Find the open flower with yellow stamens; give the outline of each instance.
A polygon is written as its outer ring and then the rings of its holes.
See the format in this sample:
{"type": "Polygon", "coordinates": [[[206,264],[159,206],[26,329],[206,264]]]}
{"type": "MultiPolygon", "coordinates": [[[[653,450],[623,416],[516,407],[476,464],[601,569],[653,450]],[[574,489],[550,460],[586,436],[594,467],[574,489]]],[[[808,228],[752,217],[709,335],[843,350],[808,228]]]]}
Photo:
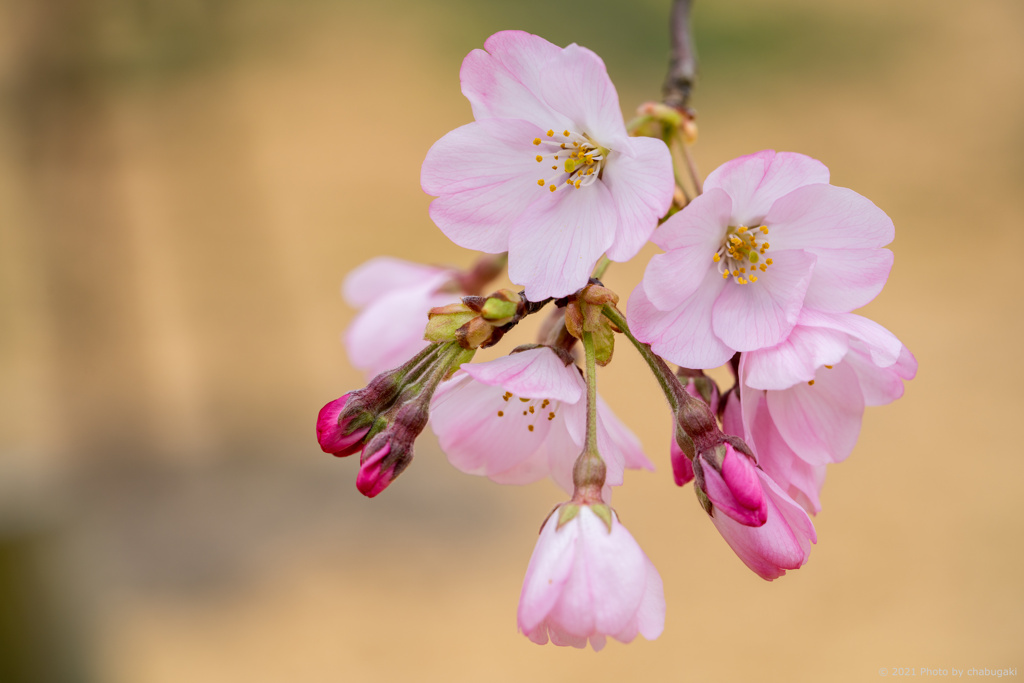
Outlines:
{"type": "Polygon", "coordinates": [[[617,262],[635,257],[670,206],[675,185],[670,154],[662,140],[627,135],[616,91],[599,56],[573,43],[564,49],[523,31],[504,31],[487,38],[484,50],[474,50],[464,60],[460,74],[463,94],[470,100],[476,121],[449,132],[431,147],[421,169],[422,190],[438,198],[430,204],[430,217],[448,238],[462,247],[492,253],[508,252],[509,279],[523,287],[530,301],[569,295],[584,286],[602,253],[617,262]]]}
{"type": "MultiPolygon", "coordinates": [[[[485,476],[502,484],[527,484],[550,476],[569,493],[573,491],[572,469],[585,441],[586,411],[586,385],[579,370],[569,357],[542,346],[514,353],[492,361],[464,365],[452,379],[439,387],[431,402],[430,424],[450,462],[460,471],[485,476]]],[[[598,397],[598,443],[607,467],[606,484],[622,485],[624,468],[654,469],[643,453],[638,440],[598,397]]]]}
{"type": "Polygon", "coordinates": [[[651,258],[642,281],[629,298],[628,320],[634,334],[662,357],[689,368],[713,368],[725,363],[734,353],[770,348],[786,340],[804,309],[845,314],[868,303],[882,290],[892,266],[893,254],[883,247],[892,241],[895,229],[889,217],[869,200],[851,190],[830,185],[828,169],[818,161],[804,155],[767,150],[730,161],[712,172],[704,183],[704,193],[662,225],[651,239],[667,252],[651,258]]]}

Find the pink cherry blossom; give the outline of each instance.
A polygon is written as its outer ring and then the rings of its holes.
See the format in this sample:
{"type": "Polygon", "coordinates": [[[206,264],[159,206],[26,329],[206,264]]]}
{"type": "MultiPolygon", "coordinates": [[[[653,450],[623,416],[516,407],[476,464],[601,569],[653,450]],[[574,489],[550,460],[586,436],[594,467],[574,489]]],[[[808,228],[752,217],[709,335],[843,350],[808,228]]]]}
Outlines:
{"type": "Polygon", "coordinates": [[[732,431],[742,436],[758,456],[759,464],[779,485],[813,514],[820,510],[819,496],[827,464],[841,462],[851,453],[858,437],[865,407],[889,403],[902,396],[905,381],[916,375],[917,362],[907,348],[884,327],[855,314],[832,314],[804,310],[788,339],[777,346],[742,355],[739,367],[740,405],[726,405],[726,421],[732,431]]]}
{"type": "Polygon", "coordinates": [[[559,528],[560,508],[551,515],[543,527],[525,576],[518,612],[518,627],[533,643],[546,644],[549,639],[556,645],[583,648],[589,641],[594,650],[602,649],[608,636],[629,643],[639,633],[649,640],[657,638],[663,630],[666,606],[661,578],[654,566],[614,512],[610,511],[611,528],[587,505],[580,505],[577,514],[559,528]]]}
{"type": "Polygon", "coordinates": [[[760,527],[744,525],[715,508],[712,520],[719,532],[737,555],[749,568],[766,580],[772,580],[785,574],[786,570],[799,568],[808,560],[811,543],[816,543],[817,537],[812,523],[806,512],[795,502],[764,472],[758,469],[756,473],[766,494],[767,512],[766,522],[760,527]]]}
{"type": "Polygon", "coordinates": [[[344,297],[351,306],[362,310],[349,327],[344,338],[346,349],[353,365],[363,370],[369,378],[400,365],[427,346],[424,335],[430,309],[459,301],[459,294],[451,284],[455,275],[452,270],[418,264],[390,257],[377,257],[362,264],[348,275],[343,286],[344,297]]]}
{"type": "Polygon", "coordinates": [[[497,32],[464,59],[460,75],[463,93],[470,101],[476,121],[448,133],[429,150],[421,170],[422,190],[438,198],[430,204],[430,216],[449,239],[463,247],[491,253],[508,252],[510,280],[524,286],[528,300],[568,295],[584,286],[601,254],[620,262],[634,257],[670,206],[674,187],[671,158],[665,143],[650,137],[630,138],[623,123],[618,97],[600,57],[575,43],[563,49],[522,30],[497,32]]]}
{"type": "Polygon", "coordinates": [[[725,363],[734,353],[770,348],[786,340],[803,310],[846,313],[869,303],[884,286],[893,262],[892,252],[883,248],[895,236],[891,219],[870,201],[853,191],[829,185],[829,172],[823,164],[805,155],[767,150],[730,161],[712,172],[704,183],[704,193],[658,228],[651,240],[667,251],[650,259],[642,282],[630,296],[628,317],[633,333],[665,358],[689,368],[712,368],[725,363]]]}
{"type": "MultiPolygon", "coordinates": [[[[585,443],[586,403],[586,384],[578,368],[547,347],[538,347],[509,355],[489,362],[466,365],[449,381],[440,386],[432,398],[430,423],[452,465],[465,473],[481,475],[503,484],[527,484],[549,476],[569,493],[573,491],[572,468],[585,443]]],[[[598,447],[607,467],[607,485],[622,484],[624,467],[654,469],[632,433],[598,396],[598,447]]]]}

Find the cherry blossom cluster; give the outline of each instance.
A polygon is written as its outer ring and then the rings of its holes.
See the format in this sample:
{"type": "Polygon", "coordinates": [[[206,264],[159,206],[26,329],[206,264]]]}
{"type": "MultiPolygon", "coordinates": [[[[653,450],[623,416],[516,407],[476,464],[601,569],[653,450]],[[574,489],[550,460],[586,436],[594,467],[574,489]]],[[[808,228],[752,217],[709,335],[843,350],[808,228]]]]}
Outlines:
{"type": "Polygon", "coordinates": [[[429,424],[453,467],[501,484],[527,484],[550,477],[569,496],[545,520],[524,581],[518,612],[519,630],[534,642],[601,649],[609,636],[628,643],[639,633],[651,640],[663,631],[666,609],[661,576],[609,504],[613,488],[623,484],[625,469],[654,470],[639,441],[597,393],[597,367],[611,362],[616,339],[626,339],[649,365],[673,414],[673,433],[667,455],[676,486],[692,485],[699,503],[739,560],[770,581],[804,565],[817,538],[810,516],[818,513],[827,467],[851,455],[866,406],[893,402],[916,371],[916,359],[890,331],[853,312],[879,295],[892,266],[893,223],[884,212],[858,193],[831,185],[823,163],[798,153],[763,151],[726,162],[700,182],[687,160],[696,130],[689,110],[647,103],[628,126],[623,119],[616,91],[599,56],[575,44],[562,48],[528,33],[504,30],[465,57],[459,76],[475,120],[441,137],[428,152],[420,174],[432,221],[452,243],[485,253],[468,272],[378,256],[349,274],[343,294],[360,312],[344,338],[350,359],[371,378],[368,385],[328,403],[318,415],[317,436],[323,451],[339,456],[361,453],[356,487],[370,498],[384,491],[412,461],[415,439],[429,424]],[[621,312],[619,296],[599,280],[612,261],[630,261],[649,240],[660,247],[621,312]],[[545,314],[539,337],[489,362],[471,363],[476,350],[498,344],[525,316],[545,314]],[[507,267],[508,279],[523,289],[482,292],[507,267]],[[734,382],[725,389],[703,371],[728,366],[734,382]]]}

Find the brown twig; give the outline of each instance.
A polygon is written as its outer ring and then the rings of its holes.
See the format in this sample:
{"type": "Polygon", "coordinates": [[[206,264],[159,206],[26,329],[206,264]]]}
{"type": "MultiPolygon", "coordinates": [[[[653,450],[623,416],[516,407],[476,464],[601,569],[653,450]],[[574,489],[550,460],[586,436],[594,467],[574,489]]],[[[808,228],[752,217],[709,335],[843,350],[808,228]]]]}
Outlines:
{"type": "Polygon", "coordinates": [[[688,112],[689,97],[696,81],[697,62],[690,20],[690,16],[693,0],[674,0],[670,20],[671,57],[668,71],[663,88],[663,102],[681,111],[688,112]]]}

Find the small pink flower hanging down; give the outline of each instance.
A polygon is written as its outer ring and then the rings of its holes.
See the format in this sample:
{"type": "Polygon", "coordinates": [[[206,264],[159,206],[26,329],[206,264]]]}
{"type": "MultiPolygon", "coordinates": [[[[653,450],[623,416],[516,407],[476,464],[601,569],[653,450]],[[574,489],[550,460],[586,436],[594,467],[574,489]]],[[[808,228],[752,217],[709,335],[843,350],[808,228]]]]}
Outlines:
{"type": "Polygon", "coordinates": [[[579,505],[576,515],[559,525],[568,504],[555,510],[544,525],[527,569],[518,610],[518,627],[533,643],[546,644],[549,639],[556,645],[583,648],[589,642],[594,650],[601,650],[609,636],[627,644],[639,633],[649,640],[656,638],[663,632],[666,606],[662,580],[655,567],[613,511],[604,506],[602,511],[609,519],[603,519],[588,505],[579,505]]]}
{"type": "MultiPolygon", "coordinates": [[[[430,424],[451,464],[463,472],[485,476],[496,482],[506,484],[527,484],[550,476],[569,493],[573,491],[572,468],[585,443],[586,407],[586,385],[575,363],[566,364],[562,358],[548,347],[538,347],[509,355],[489,362],[466,365],[450,380],[439,387],[431,402],[430,424]]],[[[607,465],[607,485],[622,485],[624,468],[654,469],[643,453],[638,440],[599,397],[598,402],[598,445],[607,465]]]]}
{"type": "Polygon", "coordinates": [[[351,363],[371,377],[400,365],[427,346],[424,335],[430,309],[460,301],[460,296],[453,284],[455,271],[411,262],[391,257],[377,257],[364,263],[348,274],[343,285],[343,295],[349,305],[362,310],[348,328],[344,340],[351,363]]]}
{"type": "Polygon", "coordinates": [[[470,100],[476,121],[448,133],[429,150],[421,170],[422,190],[438,198],[430,204],[430,217],[450,240],[463,247],[490,253],[509,252],[509,279],[523,286],[530,301],[567,295],[584,286],[602,253],[619,262],[635,257],[671,204],[675,184],[670,153],[662,141],[646,137],[630,138],[625,128],[617,95],[600,57],[575,43],[563,49],[537,36],[518,31],[498,32],[465,58],[460,73],[463,94],[470,100]]]}
{"type": "Polygon", "coordinates": [[[731,160],[710,174],[704,184],[704,193],[664,223],[651,239],[667,252],[651,258],[642,281],[629,298],[628,320],[634,334],[664,358],[688,368],[712,368],[723,364],[736,353],[773,347],[788,338],[803,309],[844,314],[867,304],[883,289],[894,257],[885,247],[895,237],[892,220],[869,200],[850,190],[830,185],[828,168],[806,155],[767,151],[731,160]]]}

